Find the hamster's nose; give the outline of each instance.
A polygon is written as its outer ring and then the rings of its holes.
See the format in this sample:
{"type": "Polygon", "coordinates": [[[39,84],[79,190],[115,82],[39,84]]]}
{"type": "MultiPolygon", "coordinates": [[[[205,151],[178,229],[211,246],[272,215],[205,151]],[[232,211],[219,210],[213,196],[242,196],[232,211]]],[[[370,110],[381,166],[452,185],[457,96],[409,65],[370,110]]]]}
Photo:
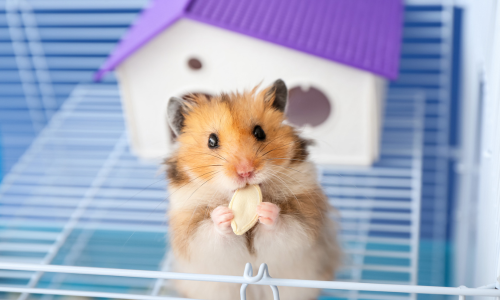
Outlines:
{"type": "Polygon", "coordinates": [[[247,178],[252,176],[253,175],[253,171],[249,171],[251,172],[246,172],[242,173],[238,172],[238,175],[243,178],[247,178]]]}
{"type": "Polygon", "coordinates": [[[254,168],[253,164],[249,161],[242,161],[236,168],[236,170],[240,178],[247,178],[252,176],[255,169],[254,168]]]}

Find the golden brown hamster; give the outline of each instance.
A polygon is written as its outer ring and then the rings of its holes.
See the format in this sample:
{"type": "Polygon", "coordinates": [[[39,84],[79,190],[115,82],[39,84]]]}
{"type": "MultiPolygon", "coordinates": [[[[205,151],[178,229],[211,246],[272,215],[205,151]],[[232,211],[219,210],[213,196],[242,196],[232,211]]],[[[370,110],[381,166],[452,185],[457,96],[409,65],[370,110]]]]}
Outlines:
{"type": "MultiPolygon", "coordinates": [[[[168,104],[168,121],[172,130],[177,136],[177,148],[166,161],[170,195],[169,222],[170,241],[174,257],[174,271],[180,272],[242,276],[245,263],[250,262],[256,268],[262,263],[268,263],[271,277],[316,280],[332,280],[340,259],[341,252],[336,240],[334,225],[328,215],[330,207],[317,179],[315,167],[308,159],[309,141],[301,138],[294,127],[286,123],[285,109],[288,96],[287,86],[280,79],[270,86],[258,92],[258,86],[248,93],[223,93],[217,96],[193,94],[183,98],[171,98],[168,104]],[[257,208],[259,222],[242,236],[235,235],[231,229],[232,211],[227,207],[235,190],[248,184],[260,185],[263,201],[257,208]]],[[[176,287],[181,296],[198,299],[229,300],[239,299],[239,284],[186,281],[177,281],[176,287]]],[[[320,291],[311,289],[280,287],[280,299],[291,300],[315,299],[320,291]]],[[[249,286],[247,293],[249,299],[271,299],[271,289],[267,286],[249,286]]]]}

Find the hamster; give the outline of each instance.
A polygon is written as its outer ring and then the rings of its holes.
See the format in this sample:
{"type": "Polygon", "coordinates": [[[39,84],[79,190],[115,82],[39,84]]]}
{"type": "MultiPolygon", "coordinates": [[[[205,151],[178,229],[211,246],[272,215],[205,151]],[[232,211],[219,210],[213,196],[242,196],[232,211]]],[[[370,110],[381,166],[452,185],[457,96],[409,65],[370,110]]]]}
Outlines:
{"type": "MultiPolygon", "coordinates": [[[[314,165],[308,159],[308,147],[310,142],[300,137],[296,129],[286,123],[285,109],[289,91],[281,79],[259,92],[257,86],[250,92],[212,95],[193,94],[183,98],[171,98],[168,104],[168,122],[172,130],[177,136],[177,148],[166,161],[170,204],[168,214],[170,244],[173,254],[173,270],[177,272],[242,276],[245,264],[252,263],[255,274],[261,263],[268,263],[270,275],[276,278],[319,280],[332,280],[339,265],[341,253],[335,234],[335,226],[328,215],[330,207],[317,179],[314,165]],[[260,220],[252,229],[240,236],[234,234],[231,228],[232,213],[228,205],[235,190],[249,184],[261,186],[263,202],[256,210],[260,220]]],[[[240,284],[187,281],[175,281],[175,287],[182,297],[212,300],[230,300],[239,299],[240,284]]],[[[314,289],[280,287],[280,298],[286,300],[298,300],[315,299],[321,291],[314,289]]],[[[247,289],[247,300],[273,299],[269,286],[250,285],[247,289]]]]}

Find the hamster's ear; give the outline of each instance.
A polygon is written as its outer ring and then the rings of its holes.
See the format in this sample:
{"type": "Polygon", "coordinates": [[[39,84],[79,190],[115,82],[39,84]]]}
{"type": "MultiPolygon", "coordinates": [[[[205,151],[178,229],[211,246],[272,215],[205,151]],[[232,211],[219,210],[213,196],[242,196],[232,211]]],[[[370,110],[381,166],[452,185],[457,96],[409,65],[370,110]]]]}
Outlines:
{"type": "Polygon", "coordinates": [[[184,102],[181,98],[175,97],[171,97],[168,103],[167,110],[167,114],[168,122],[173,132],[178,136],[181,134],[184,123],[185,118],[183,113],[185,112],[184,102]]]}
{"type": "Polygon", "coordinates": [[[269,89],[266,94],[265,97],[265,101],[271,102],[271,106],[279,111],[284,112],[287,104],[288,96],[288,90],[283,80],[279,79],[277,79],[269,89]]]}

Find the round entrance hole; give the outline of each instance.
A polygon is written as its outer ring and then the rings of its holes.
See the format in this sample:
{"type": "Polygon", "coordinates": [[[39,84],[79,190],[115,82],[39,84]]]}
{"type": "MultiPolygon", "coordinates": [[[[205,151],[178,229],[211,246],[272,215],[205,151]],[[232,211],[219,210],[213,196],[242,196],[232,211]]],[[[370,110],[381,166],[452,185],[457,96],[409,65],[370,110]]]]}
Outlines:
{"type": "Polygon", "coordinates": [[[332,111],[331,103],[326,96],[326,95],[319,90],[311,86],[308,90],[305,90],[301,87],[295,87],[289,90],[289,101],[286,114],[290,122],[298,126],[303,126],[308,124],[314,127],[318,126],[327,120],[332,111]]]}

